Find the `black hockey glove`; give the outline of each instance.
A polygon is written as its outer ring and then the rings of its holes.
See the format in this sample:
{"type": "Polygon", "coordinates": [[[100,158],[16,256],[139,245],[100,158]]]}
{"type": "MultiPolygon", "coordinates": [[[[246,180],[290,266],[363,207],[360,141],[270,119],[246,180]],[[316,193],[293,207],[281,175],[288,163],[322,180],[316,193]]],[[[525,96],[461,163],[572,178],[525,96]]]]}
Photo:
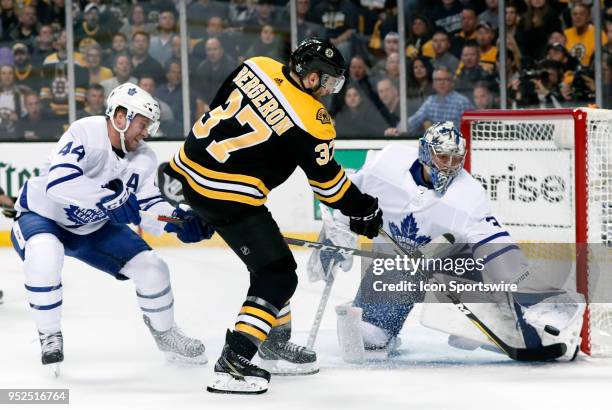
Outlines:
{"type": "Polygon", "coordinates": [[[378,206],[378,199],[366,194],[367,199],[371,201],[371,205],[367,207],[363,215],[350,217],[350,230],[360,235],[363,235],[371,239],[378,235],[378,231],[383,225],[382,211],[378,206]]]}

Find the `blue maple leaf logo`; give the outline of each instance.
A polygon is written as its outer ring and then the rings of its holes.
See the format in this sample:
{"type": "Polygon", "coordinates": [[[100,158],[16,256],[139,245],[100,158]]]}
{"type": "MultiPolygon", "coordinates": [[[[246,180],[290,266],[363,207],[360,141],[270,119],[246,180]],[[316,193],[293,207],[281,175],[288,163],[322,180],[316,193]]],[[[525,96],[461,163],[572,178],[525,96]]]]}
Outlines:
{"type": "Polygon", "coordinates": [[[128,95],[132,96],[136,94],[137,92],[136,88],[130,88],[127,92],[128,95]]]}
{"type": "Polygon", "coordinates": [[[390,233],[406,250],[411,251],[431,241],[431,237],[426,235],[418,235],[419,228],[415,218],[411,212],[402,221],[399,228],[394,222],[389,222],[390,233]]]}

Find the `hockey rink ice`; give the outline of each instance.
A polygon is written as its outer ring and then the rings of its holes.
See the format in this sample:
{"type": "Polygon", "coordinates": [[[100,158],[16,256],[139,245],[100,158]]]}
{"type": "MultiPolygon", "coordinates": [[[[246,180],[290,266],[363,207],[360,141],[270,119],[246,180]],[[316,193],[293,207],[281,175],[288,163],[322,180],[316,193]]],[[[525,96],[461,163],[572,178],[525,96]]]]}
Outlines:
{"type": "MultiPolygon", "coordinates": [[[[40,349],[35,326],[25,299],[21,262],[11,248],[0,248],[0,289],[4,289],[5,301],[0,307],[0,388],[28,389],[70,388],[70,409],[264,409],[268,410],[317,409],[471,409],[535,409],[611,409],[612,359],[595,359],[581,355],[575,362],[527,364],[514,362],[500,355],[480,350],[469,352],[448,347],[446,335],[423,327],[419,324],[417,307],[402,330],[401,354],[389,361],[360,366],[345,364],[339,356],[335,330],[335,306],[353,298],[358,282],[358,260],[350,273],[340,272],[332,291],[316,345],[321,371],[313,376],[273,377],[268,393],[256,396],[217,395],[204,390],[212,375],[212,367],[221,350],[226,328],[232,326],[248,286],[248,274],[237,257],[227,249],[194,247],[181,249],[164,248],[157,250],[170,266],[177,322],[189,336],[203,338],[210,363],[200,368],[167,363],[143,323],[132,283],[120,282],[71,258],[66,258],[63,276],[63,328],[65,360],[58,379],[53,378],[51,371],[40,364],[40,349]]],[[[299,267],[300,284],[292,301],[294,341],[304,345],[324,286],[322,282],[309,283],[305,270],[308,251],[294,251],[299,267]]],[[[1,409],[33,407],[0,405],[1,409]]]]}

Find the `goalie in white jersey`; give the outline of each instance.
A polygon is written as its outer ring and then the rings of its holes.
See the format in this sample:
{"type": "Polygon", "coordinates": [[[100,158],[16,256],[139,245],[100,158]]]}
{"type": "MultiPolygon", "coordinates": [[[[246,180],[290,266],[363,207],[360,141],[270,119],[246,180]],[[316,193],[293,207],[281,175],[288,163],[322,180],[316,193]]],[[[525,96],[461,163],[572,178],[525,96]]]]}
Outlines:
{"type": "Polygon", "coordinates": [[[155,183],[157,162],[155,154],[143,140],[157,131],[160,112],[158,103],[145,91],[132,83],[126,83],[112,90],[107,100],[106,116],[92,116],[75,121],[62,136],[41,170],[41,175],[28,180],[21,189],[15,207],[18,213],[11,235],[14,247],[24,262],[25,285],[40,337],[43,364],[63,362],[63,340],[61,330],[62,291],[61,274],[65,255],[74,257],[121,280],[132,279],[145,322],[160,349],[165,352],[169,359],[197,363],[206,363],[204,345],[198,340],[186,337],[174,323],[173,298],[168,267],[139,235],[129,227],[128,223],[139,224],[151,233],[174,232],[182,242],[194,242],[210,238],[213,232],[189,211],[173,207],[163,199],[155,183]],[[172,225],[145,216],[141,221],[140,209],[156,214],[173,215],[186,220],[182,226],[172,225]]]}
{"type": "MultiPolygon", "coordinates": [[[[529,273],[526,259],[507,231],[492,214],[487,194],[481,185],[463,167],[466,151],[466,141],[450,121],[433,124],[420,140],[418,150],[407,145],[391,144],[381,151],[350,179],[361,189],[378,198],[384,217],[384,229],[409,252],[445,233],[451,233],[463,247],[455,250],[455,256],[459,253],[482,261],[484,267],[479,273],[478,282],[517,284],[519,292],[510,294],[505,312],[497,315],[498,321],[513,322],[506,324],[506,337],[526,348],[536,348],[561,341],[567,345],[567,353],[564,359],[573,358],[580,343],[579,331],[581,327],[584,302],[580,295],[567,293],[529,273]],[[553,321],[560,332],[556,338],[544,330],[546,324],[525,320],[539,315],[534,313],[544,300],[557,306],[563,306],[565,321],[553,321]],[[501,320],[505,313],[505,318],[513,317],[513,321],[501,320]]],[[[372,284],[375,279],[371,266],[363,278],[355,300],[351,304],[338,307],[338,333],[340,343],[346,358],[351,359],[350,353],[359,356],[363,350],[392,352],[397,345],[397,337],[415,302],[423,302],[424,292],[412,292],[413,300],[396,301],[390,292],[379,294],[373,299],[372,284]]],[[[336,264],[347,272],[352,266],[352,258],[317,249],[311,256],[308,268],[311,279],[326,278],[333,274],[336,264]]],[[[320,239],[341,246],[354,247],[358,239],[345,229],[346,219],[341,213],[323,210],[324,227],[320,239]]],[[[465,321],[470,329],[455,334],[456,326],[449,325],[447,329],[438,328],[452,334],[449,343],[457,347],[467,346],[471,349],[487,343],[488,339],[478,332],[474,338],[475,327],[465,321]],[[477,343],[466,344],[466,336],[477,343]]],[[[374,250],[390,252],[389,244],[379,237],[374,240],[374,250]]],[[[455,307],[448,305],[450,310],[458,313],[455,307]]]]}

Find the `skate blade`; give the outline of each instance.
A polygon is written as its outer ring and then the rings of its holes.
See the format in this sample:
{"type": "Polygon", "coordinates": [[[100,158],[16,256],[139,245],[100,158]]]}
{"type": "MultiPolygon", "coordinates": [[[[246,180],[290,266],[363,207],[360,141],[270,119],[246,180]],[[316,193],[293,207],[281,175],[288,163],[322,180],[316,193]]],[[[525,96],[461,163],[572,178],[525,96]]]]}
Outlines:
{"type": "Polygon", "coordinates": [[[319,366],[317,361],[311,363],[297,364],[289,362],[285,360],[270,360],[260,359],[260,367],[261,367],[269,372],[273,375],[282,376],[299,376],[315,374],[319,372],[319,366]]]}
{"type": "Polygon", "coordinates": [[[215,372],[214,380],[211,384],[207,386],[207,391],[212,393],[231,394],[260,394],[265,393],[268,389],[268,381],[259,377],[247,376],[243,379],[234,378],[234,377],[227,373],[215,372]]]}
{"type": "Polygon", "coordinates": [[[44,365],[46,367],[50,370],[53,377],[58,378],[59,378],[60,374],[60,364],[58,361],[57,363],[53,363],[44,365]]]}
{"type": "Polygon", "coordinates": [[[183,356],[176,353],[170,352],[164,352],[165,357],[168,362],[173,363],[193,365],[204,365],[208,363],[208,358],[203,352],[200,356],[191,357],[183,356]]]}

